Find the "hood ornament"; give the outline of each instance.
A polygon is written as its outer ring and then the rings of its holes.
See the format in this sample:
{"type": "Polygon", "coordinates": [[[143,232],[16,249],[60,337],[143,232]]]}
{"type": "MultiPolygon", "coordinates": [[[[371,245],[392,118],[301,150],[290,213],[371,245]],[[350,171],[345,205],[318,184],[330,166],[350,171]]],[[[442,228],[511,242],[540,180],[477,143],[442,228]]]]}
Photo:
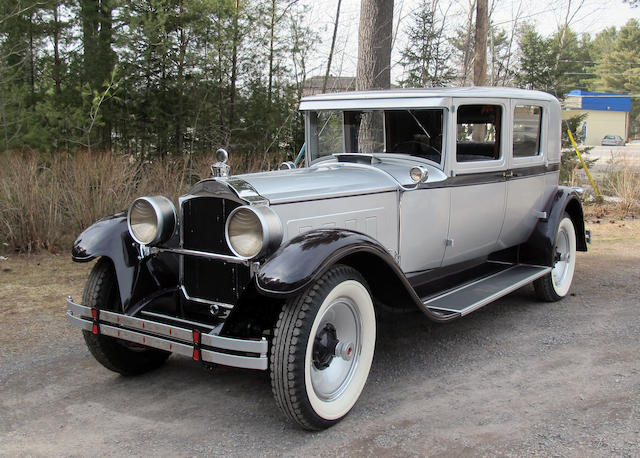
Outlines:
{"type": "Polygon", "coordinates": [[[212,177],[226,177],[229,175],[230,167],[227,163],[228,157],[228,153],[224,148],[219,148],[216,152],[216,162],[211,165],[211,171],[212,177]]]}

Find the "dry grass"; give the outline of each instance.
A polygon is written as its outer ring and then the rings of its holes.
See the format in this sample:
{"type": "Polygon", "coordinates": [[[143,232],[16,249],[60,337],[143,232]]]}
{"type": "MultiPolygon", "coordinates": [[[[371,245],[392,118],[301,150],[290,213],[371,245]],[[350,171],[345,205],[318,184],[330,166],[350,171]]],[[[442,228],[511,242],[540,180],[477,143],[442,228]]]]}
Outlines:
{"type": "MultiPolygon", "coordinates": [[[[195,182],[210,175],[210,165],[215,162],[214,153],[197,157],[168,158],[141,163],[128,156],[103,153],[89,154],[85,152],[72,155],[42,156],[26,153],[0,154],[0,251],[34,252],[43,249],[53,252],[66,250],[80,231],[102,217],[124,210],[135,197],[142,195],[164,195],[175,200],[195,182]]],[[[632,215],[639,210],[640,188],[640,172],[626,165],[625,158],[610,162],[602,185],[606,192],[619,198],[618,202],[586,211],[605,215],[610,211],[618,217],[632,215]]],[[[282,158],[275,156],[245,156],[238,154],[230,156],[231,171],[235,174],[260,171],[266,163],[270,169],[275,168],[282,158]]],[[[576,174],[571,180],[577,183],[578,178],[576,174]]]]}
{"type": "Polygon", "coordinates": [[[65,193],[63,183],[57,175],[59,168],[38,160],[34,156],[4,155],[0,164],[0,222],[1,230],[0,235],[2,243],[12,249],[18,248],[24,251],[30,251],[40,248],[52,248],[59,243],[63,235],[61,227],[65,225],[65,215],[62,197],[65,193]]]}
{"type": "Polygon", "coordinates": [[[604,191],[616,197],[620,200],[615,204],[623,215],[627,215],[632,214],[637,211],[640,205],[640,171],[631,165],[627,157],[615,158],[613,156],[609,162],[603,184],[604,191]]]}
{"type": "MultiPolygon", "coordinates": [[[[175,200],[199,179],[210,176],[210,165],[214,160],[214,154],[197,157],[169,158],[140,163],[125,155],[80,152],[73,155],[40,156],[29,153],[5,153],[0,156],[0,250],[9,251],[33,252],[43,248],[53,252],[66,248],[80,231],[102,217],[124,210],[135,197],[142,195],[164,195],[175,200]]],[[[264,159],[259,157],[246,161],[240,156],[231,157],[232,172],[257,171],[264,159]]],[[[271,158],[271,162],[277,163],[276,158],[271,158]]]]}

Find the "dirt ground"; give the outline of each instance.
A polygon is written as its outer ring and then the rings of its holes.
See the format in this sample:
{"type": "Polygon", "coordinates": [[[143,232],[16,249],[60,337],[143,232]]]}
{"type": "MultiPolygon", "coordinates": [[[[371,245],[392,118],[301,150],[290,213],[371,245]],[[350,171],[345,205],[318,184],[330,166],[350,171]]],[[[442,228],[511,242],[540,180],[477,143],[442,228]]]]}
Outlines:
{"type": "Polygon", "coordinates": [[[593,214],[587,218],[595,238],[588,253],[579,253],[572,294],[559,303],[539,303],[528,286],[448,326],[432,324],[421,313],[380,317],[378,345],[370,379],[358,404],[347,418],[337,426],[322,433],[306,433],[289,424],[276,408],[266,373],[224,368],[209,372],[186,358],[173,356],[163,368],[137,378],[124,378],[103,368],[89,355],[79,332],[65,323],[63,298],[69,293],[78,298],[90,265],[73,264],[67,256],[10,256],[0,261],[0,455],[137,456],[251,455],[323,456],[640,456],[640,286],[640,221],[593,214]]]}

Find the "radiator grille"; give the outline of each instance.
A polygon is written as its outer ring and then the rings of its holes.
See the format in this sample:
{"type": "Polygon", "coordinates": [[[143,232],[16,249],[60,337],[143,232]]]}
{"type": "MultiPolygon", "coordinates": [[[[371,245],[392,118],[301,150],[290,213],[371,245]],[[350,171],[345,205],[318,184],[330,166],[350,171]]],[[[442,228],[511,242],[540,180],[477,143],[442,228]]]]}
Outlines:
{"type": "MultiPolygon", "coordinates": [[[[198,197],[184,201],[182,205],[182,247],[187,249],[220,254],[233,255],[225,240],[225,222],[231,211],[241,204],[230,200],[212,197],[198,197]]],[[[244,265],[228,263],[223,261],[184,255],[182,265],[183,285],[191,297],[226,303],[235,304],[250,280],[249,269],[244,265]]]]}
{"type": "Polygon", "coordinates": [[[224,199],[208,197],[199,197],[186,200],[182,205],[182,226],[183,248],[229,255],[232,254],[225,240],[225,222],[231,211],[240,205],[236,202],[224,199]]]}

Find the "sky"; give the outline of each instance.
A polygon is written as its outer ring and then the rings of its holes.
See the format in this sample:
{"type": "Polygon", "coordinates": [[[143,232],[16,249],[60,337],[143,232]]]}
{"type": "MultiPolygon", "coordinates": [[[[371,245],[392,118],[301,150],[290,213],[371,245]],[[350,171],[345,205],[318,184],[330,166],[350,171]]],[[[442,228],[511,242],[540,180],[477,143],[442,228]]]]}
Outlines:
{"type": "MultiPolygon", "coordinates": [[[[602,29],[612,26],[621,27],[631,18],[640,19],[640,8],[632,8],[620,0],[545,0],[541,1],[521,0],[493,0],[494,4],[492,22],[508,30],[512,28],[515,18],[519,16],[517,23],[532,22],[541,35],[552,35],[562,23],[569,7],[571,16],[570,27],[578,33],[588,33],[593,36],[602,29]]],[[[357,59],[357,46],[360,0],[342,0],[339,23],[339,28],[331,71],[332,75],[350,76],[355,75],[357,59]]],[[[309,66],[309,76],[324,75],[328,56],[338,0],[304,0],[310,10],[308,18],[310,26],[322,39],[309,66]]],[[[405,46],[406,41],[402,32],[408,21],[410,14],[419,4],[419,0],[395,0],[394,9],[394,32],[395,36],[392,57],[392,81],[396,81],[402,75],[402,68],[397,64],[400,49],[405,46]]],[[[440,0],[440,9],[447,12],[447,23],[449,30],[455,30],[456,26],[464,21],[469,2],[468,0],[440,0]]]]}

